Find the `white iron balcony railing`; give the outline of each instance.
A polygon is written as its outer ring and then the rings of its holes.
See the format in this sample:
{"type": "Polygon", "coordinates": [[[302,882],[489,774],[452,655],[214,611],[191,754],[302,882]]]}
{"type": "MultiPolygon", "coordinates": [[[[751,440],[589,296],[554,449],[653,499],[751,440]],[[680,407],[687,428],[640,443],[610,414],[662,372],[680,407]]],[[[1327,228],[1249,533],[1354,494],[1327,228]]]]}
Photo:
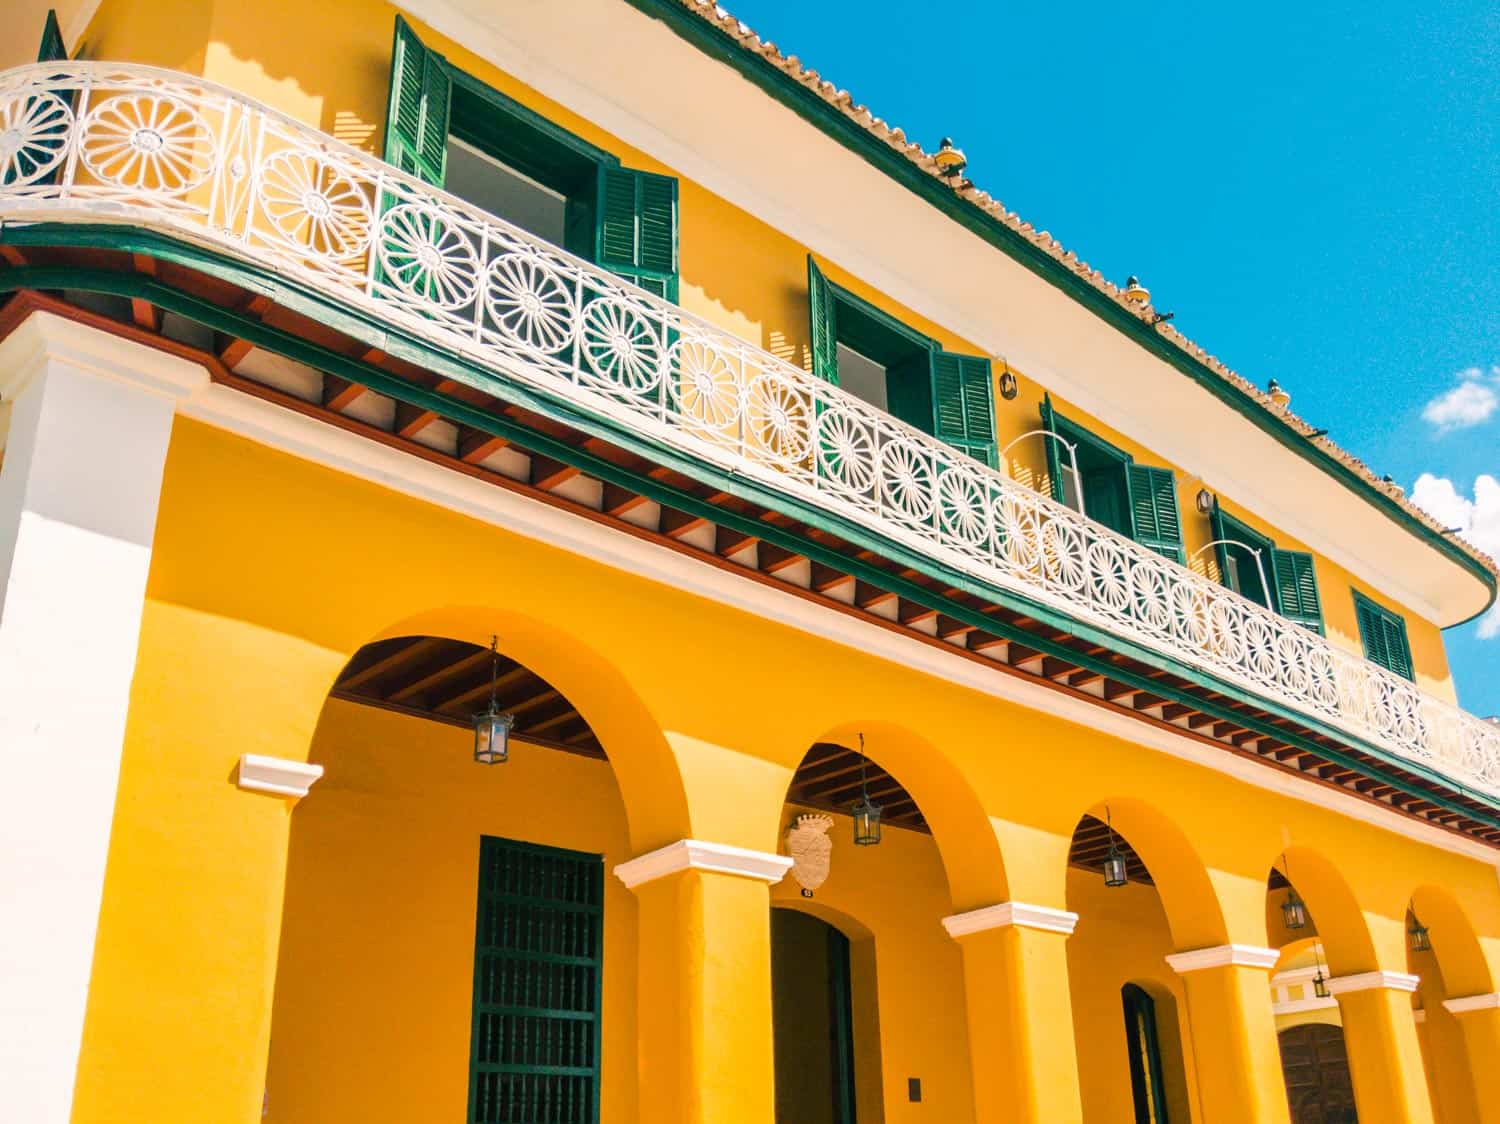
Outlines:
{"type": "Polygon", "coordinates": [[[1410,683],[1066,508],[748,343],[413,177],[223,87],[165,70],[102,63],[36,64],[0,74],[0,222],[114,223],[166,233],[275,272],[516,381],[629,427],[638,434],[810,504],[1003,591],[1018,593],[1181,661],[1500,800],[1500,729],[1420,692],[1410,683]]]}

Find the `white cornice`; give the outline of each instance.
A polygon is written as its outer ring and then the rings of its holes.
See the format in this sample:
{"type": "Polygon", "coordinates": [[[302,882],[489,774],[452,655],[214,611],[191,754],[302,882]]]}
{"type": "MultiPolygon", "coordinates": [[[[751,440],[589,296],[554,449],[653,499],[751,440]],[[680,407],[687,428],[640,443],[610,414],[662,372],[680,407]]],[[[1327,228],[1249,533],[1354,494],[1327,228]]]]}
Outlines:
{"type": "Polygon", "coordinates": [[[127,383],[152,393],[181,401],[206,387],[211,379],[202,365],[157,348],[96,329],[44,310],[35,310],[0,342],[0,401],[8,401],[18,396],[28,383],[51,362],[60,362],[90,374],[127,383]]]}
{"type": "Polygon", "coordinates": [[[1443,1007],[1452,1014],[1458,1015],[1487,1010],[1500,1009],[1500,993],[1491,992],[1443,1000],[1443,1007]]]}
{"type": "Polygon", "coordinates": [[[318,464],[570,552],[947,681],[1230,776],[1240,781],[1495,867],[1500,851],[1354,796],[1259,763],[1178,732],[932,645],[799,596],[703,563],[680,552],[601,525],[540,501],[475,479],[220,384],[210,383],[179,407],[181,413],[318,464]]]}
{"type": "Polygon", "coordinates": [[[1370,990],[1383,989],[1406,993],[1414,993],[1420,984],[1420,978],[1415,975],[1404,973],[1377,970],[1346,976],[1335,977],[1328,980],[1328,988],[1331,995],[1336,995],[1370,990]]]}
{"type": "Polygon", "coordinates": [[[1068,935],[1073,933],[1079,918],[1079,914],[1043,906],[1011,901],[949,916],[942,919],[942,925],[951,937],[958,939],[974,933],[1011,926],[1021,927],[1068,935]]]}
{"type": "Polygon", "coordinates": [[[742,876],[771,883],[779,883],[794,861],[789,857],[711,842],[688,839],[681,840],[617,865],[612,873],[630,888],[688,869],[742,876]]]}
{"type": "Polygon", "coordinates": [[[1228,944],[1166,955],[1165,960],[1177,975],[1208,969],[1230,966],[1272,969],[1279,958],[1279,950],[1256,946],[1240,944],[1228,944]]]}
{"type": "Polygon", "coordinates": [[[324,775],[323,766],[298,761],[246,753],[240,759],[236,782],[241,789],[295,798],[305,797],[314,783],[324,775]]]}

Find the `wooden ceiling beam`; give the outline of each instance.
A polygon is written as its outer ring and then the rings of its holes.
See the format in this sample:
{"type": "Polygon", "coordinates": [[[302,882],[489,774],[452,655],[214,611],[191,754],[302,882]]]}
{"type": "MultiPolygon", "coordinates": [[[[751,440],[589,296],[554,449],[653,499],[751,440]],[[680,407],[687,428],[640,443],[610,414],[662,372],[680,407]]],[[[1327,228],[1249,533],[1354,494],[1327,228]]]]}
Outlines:
{"type": "Polygon", "coordinates": [[[416,637],[391,651],[359,671],[335,682],[339,690],[352,691],[385,675],[407,664],[436,647],[439,642],[435,637],[416,637]]]}

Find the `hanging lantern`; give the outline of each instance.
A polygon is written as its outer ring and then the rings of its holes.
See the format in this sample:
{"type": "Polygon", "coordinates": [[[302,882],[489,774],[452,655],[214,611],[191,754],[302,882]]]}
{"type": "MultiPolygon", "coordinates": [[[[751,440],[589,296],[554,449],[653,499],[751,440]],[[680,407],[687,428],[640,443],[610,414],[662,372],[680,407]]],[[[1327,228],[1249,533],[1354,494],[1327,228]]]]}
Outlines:
{"type": "Polygon", "coordinates": [[[1408,930],[1411,950],[1417,952],[1427,952],[1431,950],[1429,930],[1420,922],[1413,910],[1409,911],[1410,923],[1408,930]]]}
{"type": "Polygon", "coordinates": [[[1327,979],[1322,970],[1320,964],[1313,981],[1314,993],[1317,998],[1322,999],[1329,998],[1330,994],[1327,979]]]}
{"type": "Polygon", "coordinates": [[[868,846],[880,844],[881,839],[881,807],[870,800],[867,789],[866,778],[866,761],[863,735],[859,734],[860,754],[860,799],[850,808],[854,826],[854,843],[859,846],[868,846]]]}
{"type": "Polygon", "coordinates": [[[1307,926],[1307,914],[1305,903],[1293,888],[1281,905],[1285,927],[1289,930],[1299,930],[1307,926]]]}
{"type": "Polygon", "coordinates": [[[1116,838],[1113,832],[1109,809],[1106,807],[1107,827],[1109,835],[1109,850],[1103,865],[1103,871],[1105,886],[1113,888],[1125,885],[1128,880],[1126,860],[1117,847],[1116,838]]]}
{"type": "Polygon", "coordinates": [[[508,740],[515,721],[514,716],[500,711],[497,702],[498,661],[497,636],[492,641],[492,668],[490,696],[487,707],[473,716],[473,723],[475,735],[474,750],[474,761],[488,766],[503,763],[508,759],[508,740]]]}
{"type": "Polygon", "coordinates": [[[1305,904],[1291,882],[1289,874],[1289,862],[1283,855],[1283,863],[1284,871],[1289,888],[1289,892],[1281,907],[1285,927],[1289,930],[1299,930],[1305,927],[1309,921],[1305,904]]]}

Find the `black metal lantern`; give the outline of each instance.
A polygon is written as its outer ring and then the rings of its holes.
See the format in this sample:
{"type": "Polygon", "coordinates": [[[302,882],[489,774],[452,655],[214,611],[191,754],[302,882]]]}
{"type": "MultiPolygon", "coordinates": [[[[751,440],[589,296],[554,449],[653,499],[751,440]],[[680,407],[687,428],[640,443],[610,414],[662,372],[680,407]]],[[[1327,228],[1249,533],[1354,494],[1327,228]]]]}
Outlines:
{"type": "Polygon", "coordinates": [[[1289,930],[1299,930],[1306,927],[1308,918],[1305,904],[1291,882],[1289,874],[1289,861],[1283,856],[1284,873],[1289,887],[1289,892],[1281,907],[1285,927],[1289,930]]]}
{"type": "Polygon", "coordinates": [[[1109,837],[1109,850],[1103,865],[1104,882],[1107,887],[1120,887],[1127,883],[1127,867],[1125,858],[1118,849],[1115,835],[1112,829],[1112,822],[1108,808],[1106,807],[1107,828],[1109,837]]]}
{"type": "Polygon", "coordinates": [[[1417,952],[1427,952],[1431,950],[1431,945],[1429,931],[1418,919],[1413,909],[1409,909],[1410,923],[1408,933],[1411,950],[1417,952]]]}
{"type": "Polygon", "coordinates": [[[1007,366],[999,376],[998,385],[1002,399],[1009,401],[1015,399],[1018,394],[1018,381],[1015,375],[1007,366]]]}
{"type": "Polygon", "coordinates": [[[501,712],[497,703],[498,659],[497,637],[492,637],[492,668],[490,696],[487,707],[473,716],[474,735],[474,761],[488,766],[503,763],[508,759],[508,740],[515,721],[513,715],[501,712]]]}
{"type": "Polygon", "coordinates": [[[866,776],[866,760],[863,735],[859,734],[860,756],[860,798],[851,808],[850,813],[853,819],[855,845],[862,846],[878,845],[881,840],[881,807],[870,800],[867,789],[866,776]]]}
{"type": "Polygon", "coordinates": [[[1320,955],[1318,951],[1318,946],[1315,942],[1313,949],[1317,969],[1313,981],[1313,987],[1315,996],[1320,999],[1329,998],[1330,994],[1327,977],[1324,973],[1320,955]]]}

